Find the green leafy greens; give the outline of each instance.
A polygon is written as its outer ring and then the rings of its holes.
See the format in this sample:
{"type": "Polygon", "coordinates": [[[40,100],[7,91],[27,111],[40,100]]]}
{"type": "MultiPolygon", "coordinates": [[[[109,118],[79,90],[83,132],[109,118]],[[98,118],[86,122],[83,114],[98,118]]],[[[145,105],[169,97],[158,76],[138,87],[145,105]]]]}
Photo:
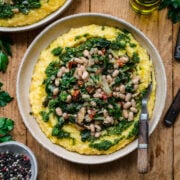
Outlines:
{"type": "Polygon", "coordinates": [[[1,72],[5,72],[7,68],[8,62],[9,64],[9,60],[8,56],[12,56],[11,47],[12,43],[13,44],[11,39],[7,37],[3,36],[3,38],[1,35],[0,40],[0,72],[3,71],[1,72]]]}
{"type": "Polygon", "coordinates": [[[41,7],[41,5],[40,0],[12,0],[12,3],[5,3],[4,1],[0,1],[0,18],[4,19],[8,18],[12,18],[15,14],[20,12],[24,14],[28,14],[31,9],[36,9],[41,7]]]}
{"type": "Polygon", "coordinates": [[[0,107],[3,107],[7,105],[7,103],[11,102],[13,99],[8,93],[2,90],[1,91],[1,87],[4,85],[0,82],[0,107]]]}

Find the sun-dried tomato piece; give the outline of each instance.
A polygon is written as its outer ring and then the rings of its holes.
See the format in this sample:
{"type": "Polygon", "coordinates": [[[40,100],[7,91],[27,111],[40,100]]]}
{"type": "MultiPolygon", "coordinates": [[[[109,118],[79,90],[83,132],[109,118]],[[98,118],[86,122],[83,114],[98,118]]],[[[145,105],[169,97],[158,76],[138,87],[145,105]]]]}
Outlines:
{"type": "Polygon", "coordinates": [[[71,69],[76,67],[78,63],[74,61],[70,61],[69,63],[68,61],[68,68],[71,69]]]}
{"type": "Polygon", "coordinates": [[[76,90],[72,90],[71,94],[72,96],[73,101],[77,101],[79,99],[80,95],[80,90],[78,89],[76,90]]]}
{"type": "Polygon", "coordinates": [[[79,80],[77,83],[80,87],[82,87],[84,83],[84,82],[79,80]]]}
{"type": "Polygon", "coordinates": [[[102,94],[102,99],[105,100],[109,99],[108,98],[108,95],[105,93],[102,94]]]}
{"type": "Polygon", "coordinates": [[[117,63],[119,67],[123,67],[124,65],[123,61],[121,59],[117,59],[116,62],[117,63]]]}
{"type": "Polygon", "coordinates": [[[93,86],[87,86],[86,89],[89,94],[90,94],[94,93],[95,89],[93,86]]]}
{"type": "Polygon", "coordinates": [[[96,111],[95,110],[91,110],[91,113],[89,114],[89,118],[92,120],[96,114],[96,111]]]}
{"type": "Polygon", "coordinates": [[[106,49],[104,48],[101,49],[101,50],[104,56],[105,52],[106,54],[106,49]]]}

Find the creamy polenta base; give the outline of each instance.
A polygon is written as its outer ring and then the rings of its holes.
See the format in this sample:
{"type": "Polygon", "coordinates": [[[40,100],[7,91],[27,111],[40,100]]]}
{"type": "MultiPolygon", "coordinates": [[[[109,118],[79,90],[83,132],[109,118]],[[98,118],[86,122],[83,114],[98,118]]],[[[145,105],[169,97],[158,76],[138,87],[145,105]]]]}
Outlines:
{"type": "MultiPolygon", "coordinates": [[[[137,136],[138,126],[138,122],[140,111],[140,105],[138,112],[134,115],[134,119],[128,120],[128,116],[126,120],[132,122],[127,128],[122,128],[120,133],[106,133],[113,131],[105,129],[101,131],[101,136],[95,134],[94,140],[90,141],[82,141],[82,139],[80,131],[83,129],[82,124],[79,127],[78,124],[69,123],[63,125],[63,130],[71,135],[67,138],[68,137],[61,137],[53,136],[52,133],[53,127],[57,124],[57,120],[56,116],[52,112],[49,116],[47,121],[44,121],[41,112],[46,112],[48,109],[48,107],[43,106],[44,99],[46,98],[47,94],[44,83],[43,83],[46,78],[47,74],[45,73],[46,69],[50,63],[58,58],[51,52],[58,47],[63,48],[62,53],[66,52],[65,47],[75,47],[85,42],[91,38],[104,38],[110,41],[112,41],[116,39],[118,33],[123,33],[120,29],[111,27],[95,25],[89,25],[83,27],[72,29],[68,32],[60,36],[54,41],[45,49],[41,53],[34,68],[31,85],[30,88],[29,97],[33,115],[37,121],[41,129],[44,133],[52,142],[61,146],[70,151],[74,151],[81,154],[109,154],[114,152],[122,148],[126,145],[133,141],[137,136]],[[102,141],[105,144],[101,144],[102,141]]],[[[140,78],[140,83],[138,84],[138,88],[135,92],[139,93],[147,88],[150,82],[154,83],[153,84],[153,88],[148,103],[148,108],[150,117],[152,116],[153,108],[154,108],[156,84],[155,79],[152,63],[145,49],[141,47],[131,34],[126,32],[126,34],[131,41],[125,46],[125,49],[115,51],[116,55],[113,56],[124,56],[124,54],[130,58],[132,58],[134,52],[138,55],[139,59],[139,63],[137,63],[135,69],[134,74],[140,78]]]]}
{"type": "Polygon", "coordinates": [[[47,0],[41,0],[41,7],[37,9],[32,9],[27,15],[20,13],[15,14],[12,18],[0,19],[0,26],[5,27],[17,27],[21,26],[30,25],[39,21],[43,19],[55,11],[59,8],[64,4],[66,0],[51,0],[45,1],[47,0]]]}

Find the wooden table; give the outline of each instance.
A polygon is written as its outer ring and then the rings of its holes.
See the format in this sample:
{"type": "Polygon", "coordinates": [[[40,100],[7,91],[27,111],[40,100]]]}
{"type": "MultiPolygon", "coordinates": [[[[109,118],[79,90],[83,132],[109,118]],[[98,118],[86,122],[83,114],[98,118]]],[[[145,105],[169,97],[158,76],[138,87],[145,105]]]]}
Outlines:
{"type": "MultiPolygon", "coordinates": [[[[3,89],[9,92],[14,98],[13,102],[9,103],[5,108],[0,108],[0,116],[11,118],[15,121],[15,126],[12,134],[15,140],[19,141],[28,145],[34,152],[37,158],[39,166],[38,179],[41,180],[90,180],[88,179],[95,180],[96,179],[101,180],[134,180],[138,179],[161,180],[172,180],[170,179],[180,180],[180,115],[178,118],[174,126],[170,128],[166,128],[163,123],[163,117],[150,138],[150,150],[149,154],[150,158],[149,167],[149,173],[145,175],[138,174],[136,166],[137,156],[137,150],[125,157],[110,163],[92,166],[75,164],[62,159],[52,154],[45,149],[33,138],[24,125],[17,106],[15,87],[16,89],[16,81],[19,65],[26,50],[31,42],[42,29],[32,31],[20,33],[13,33],[9,35],[15,43],[12,48],[13,50],[13,56],[8,66],[7,72],[3,74],[0,72],[0,81],[4,83],[3,89]]],[[[150,16],[138,15],[130,8],[128,0],[74,0],[71,6],[62,16],[83,12],[98,12],[110,14],[126,20],[134,25],[147,35],[158,49],[164,63],[167,75],[168,85],[168,93],[164,115],[167,110],[180,85],[180,64],[173,59],[173,55],[179,24],[173,25],[171,21],[167,19],[167,11],[165,10],[159,12],[157,11],[150,16]]]]}

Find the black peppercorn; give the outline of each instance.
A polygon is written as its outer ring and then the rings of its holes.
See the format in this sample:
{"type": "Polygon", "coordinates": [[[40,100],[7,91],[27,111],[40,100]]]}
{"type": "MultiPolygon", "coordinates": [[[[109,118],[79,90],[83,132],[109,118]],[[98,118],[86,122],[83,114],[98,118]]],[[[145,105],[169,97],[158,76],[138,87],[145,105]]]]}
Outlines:
{"type": "Polygon", "coordinates": [[[7,151],[7,152],[0,153],[0,180],[29,180],[31,176],[31,165],[30,160],[28,156],[23,154],[17,154],[10,152],[7,151]]]}

